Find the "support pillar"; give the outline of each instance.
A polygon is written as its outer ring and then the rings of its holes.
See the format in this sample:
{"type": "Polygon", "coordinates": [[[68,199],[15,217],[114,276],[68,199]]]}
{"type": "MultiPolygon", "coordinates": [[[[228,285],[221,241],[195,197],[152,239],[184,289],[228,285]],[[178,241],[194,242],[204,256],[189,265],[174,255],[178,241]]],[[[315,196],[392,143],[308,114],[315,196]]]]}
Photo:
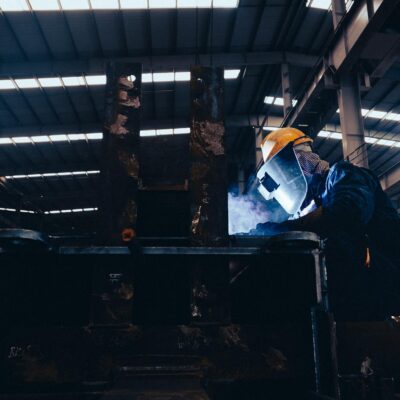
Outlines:
{"type": "Polygon", "coordinates": [[[139,147],[140,125],[141,91],[141,64],[121,63],[109,63],[107,70],[107,77],[105,115],[105,119],[103,131],[103,161],[102,176],[104,187],[104,194],[103,213],[105,221],[105,241],[109,244],[119,244],[128,241],[136,235],[137,203],[139,168],[139,147]]]}
{"type": "Polygon", "coordinates": [[[351,73],[345,73],[340,78],[340,88],[338,91],[338,100],[340,116],[340,124],[343,137],[342,141],[344,158],[354,164],[363,167],[368,167],[368,158],[364,135],[364,126],[361,111],[361,103],[360,98],[359,83],[357,74],[351,73]]]}
{"type": "Polygon", "coordinates": [[[254,128],[255,134],[255,169],[258,170],[258,168],[262,165],[263,161],[263,157],[261,148],[261,144],[263,139],[263,130],[259,128],[254,128]]]}
{"type": "Polygon", "coordinates": [[[217,68],[196,66],[191,68],[191,134],[190,138],[191,172],[190,182],[191,200],[191,237],[193,242],[205,246],[209,245],[213,246],[226,244],[228,236],[227,182],[227,163],[225,151],[225,131],[223,115],[223,69],[217,68]]]}
{"type": "MultiPolygon", "coordinates": [[[[227,162],[225,147],[225,131],[223,115],[223,95],[224,73],[222,68],[195,66],[191,68],[191,126],[190,145],[191,167],[190,174],[191,218],[190,236],[192,245],[199,246],[223,246],[228,244],[227,162]]],[[[193,260],[192,267],[192,289],[191,316],[193,322],[202,324],[227,323],[229,319],[229,274],[228,263],[215,260],[198,258],[193,260]]]]}
{"type": "Polygon", "coordinates": [[[292,107],[292,98],[290,88],[290,83],[289,66],[286,62],[281,65],[281,73],[282,89],[283,105],[284,117],[288,116],[287,115],[290,111],[292,107]]]}
{"type": "Polygon", "coordinates": [[[343,0],[332,0],[332,12],[333,24],[335,31],[339,24],[346,13],[346,8],[345,1],[343,0]]]}

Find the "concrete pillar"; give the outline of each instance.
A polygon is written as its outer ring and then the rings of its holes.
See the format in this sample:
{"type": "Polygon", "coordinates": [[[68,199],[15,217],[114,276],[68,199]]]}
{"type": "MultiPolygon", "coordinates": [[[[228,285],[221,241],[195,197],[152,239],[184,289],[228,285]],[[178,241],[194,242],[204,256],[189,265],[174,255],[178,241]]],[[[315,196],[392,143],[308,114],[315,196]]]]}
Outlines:
{"type": "Polygon", "coordinates": [[[289,66],[286,62],[281,65],[281,70],[282,90],[282,94],[284,105],[283,103],[284,118],[289,113],[292,107],[292,98],[290,88],[290,83],[289,66]]]}
{"type": "Polygon", "coordinates": [[[361,106],[359,84],[357,74],[351,73],[345,73],[340,78],[340,88],[338,91],[338,99],[341,129],[343,137],[342,141],[344,158],[356,165],[364,167],[368,167],[368,157],[364,137],[364,129],[363,118],[361,112],[361,106]]]}

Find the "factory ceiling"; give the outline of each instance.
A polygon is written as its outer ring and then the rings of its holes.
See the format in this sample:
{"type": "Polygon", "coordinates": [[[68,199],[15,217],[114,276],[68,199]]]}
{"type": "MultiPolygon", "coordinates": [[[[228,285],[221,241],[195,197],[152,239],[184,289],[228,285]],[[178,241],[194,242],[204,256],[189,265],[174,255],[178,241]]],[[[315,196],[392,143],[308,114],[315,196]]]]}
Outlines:
{"type": "MultiPolygon", "coordinates": [[[[0,215],[4,225],[16,222],[13,210],[18,208],[11,192],[23,194],[25,211],[38,210],[74,226],[83,225],[94,219],[98,205],[98,191],[104,99],[105,65],[108,60],[128,59],[143,62],[142,113],[142,135],[185,134],[189,125],[190,101],[188,74],[190,64],[221,65],[225,70],[225,114],[227,119],[228,149],[233,158],[248,167],[253,162],[249,157],[254,141],[254,119],[261,122],[266,115],[276,127],[283,118],[281,78],[281,63],[289,64],[290,90],[295,101],[302,96],[305,83],[313,72],[334,34],[331,11],[324,0],[242,0],[238,3],[226,0],[213,1],[214,9],[204,2],[196,9],[190,0],[174,2],[152,0],[142,2],[102,0],[80,1],[0,0],[0,164],[1,186],[0,215]]],[[[400,37],[398,26],[399,12],[398,8],[380,29],[371,35],[360,57],[359,69],[371,76],[370,86],[361,92],[366,134],[387,141],[369,140],[370,167],[379,175],[383,175],[400,164],[400,64],[398,60],[400,37]]],[[[322,134],[316,137],[316,145],[323,156],[333,163],[342,157],[340,135],[322,134]]],[[[328,131],[340,131],[339,115],[335,113],[326,122],[328,131]]],[[[348,10],[358,5],[350,0],[348,10]]]]}

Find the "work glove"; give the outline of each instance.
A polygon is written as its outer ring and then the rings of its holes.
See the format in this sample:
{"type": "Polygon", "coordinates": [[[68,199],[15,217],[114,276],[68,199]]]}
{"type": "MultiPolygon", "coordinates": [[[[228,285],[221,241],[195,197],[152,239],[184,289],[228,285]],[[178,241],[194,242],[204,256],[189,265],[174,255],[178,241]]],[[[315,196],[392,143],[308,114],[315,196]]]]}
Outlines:
{"type": "Polygon", "coordinates": [[[263,223],[257,224],[257,225],[255,229],[250,230],[248,234],[254,236],[271,236],[284,232],[288,230],[285,223],[284,223],[265,222],[267,223],[263,223]]]}

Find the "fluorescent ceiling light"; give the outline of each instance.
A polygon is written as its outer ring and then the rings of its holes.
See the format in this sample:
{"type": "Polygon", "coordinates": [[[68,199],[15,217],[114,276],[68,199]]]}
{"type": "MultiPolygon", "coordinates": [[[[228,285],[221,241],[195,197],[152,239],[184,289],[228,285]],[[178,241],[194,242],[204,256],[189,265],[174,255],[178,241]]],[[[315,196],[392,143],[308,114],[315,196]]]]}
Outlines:
{"type": "Polygon", "coordinates": [[[98,170],[91,170],[89,171],[78,171],[58,172],[37,174],[17,175],[13,175],[5,176],[6,179],[28,179],[54,177],[62,177],[66,176],[83,175],[89,175],[98,174],[101,172],[98,170]]]}
{"type": "Polygon", "coordinates": [[[148,1],[146,0],[120,0],[121,9],[147,9],[148,7],[148,1]]]}
{"type": "Polygon", "coordinates": [[[276,99],[275,97],[274,104],[275,105],[283,106],[284,105],[284,101],[283,98],[281,98],[277,97],[276,99]]]}
{"type": "Polygon", "coordinates": [[[326,10],[329,10],[331,6],[331,0],[308,0],[307,4],[305,5],[308,7],[326,10]]]}
{"type": "Polygon", "coordinates": [[[17,84],[18,88],[22,89],[33,88],[39,88],[39,84],[37,80],[35,79],[15,79],[15,83],[17,84]]]}
{"type": "Polygon", "coordinates": [[[0,207],[0,211],[6,211],[15,212],[18,210],[11,208],[0,207]]]}
{"type": "Polygon", "coordinates": [[[367,115],[367,117],[372,118],[381,119],[385,116],[386,112],[382,111],[372,110],[370,110],[367,115]]]}
{"type": "Polygon", "coordinates": [[[75,77],[63,77],[62,79],[63,83],[66,87],[79,86],[83,86],[85,85],[85,81],[83,77],[79,76],[75,77]]]}
{"type": "Polygon", "coordinates": [[[158,130],[157,131],[157,135],[172,135],[174,133],[173,130],[174,129],[160,129],[158,130]]]}
{"type": "Polygon", "coordinates": [[[57,135],[51,135],[49,136],[52,142],[68,141],[68,139],[67,135],[61,134],[57,135]]]}
{"type": "Polygon", "coordinates": [[[372,144],[376,143],[378,139],[373,137],[366,137],[364,138],[366,143],[371,144],[372,144]]]}
{"type": "Polygon", "coordinates": [[[38,78],[39,82],[42,87],[58,87],[62,86],[60,78],[38,78]]]}
{"type": "Polygon", "coordinates": [[[224,73],[224,78],[227,79],[237,79],[239,75],[240,71],[240,69],[233,69],[231,70],[225,70],[224,73]]]}
{"type": "Polygon", "coordinates": [[[238,7],[238,0],[213,0],[212,4],[214,8],[234,8],[238,7]]]}
{"type": "Polygon", "coordinates": [[[30,137],[13,137],[12,139],[14,143],[21,144],[30,143],[32,142],[30,137]]]}
{"type": "Polygon", "coordinates": [[[174,134],[190,134],[190,128],[188,127],[186,128],[175,128],[174,130],[174,134]]]}
{"type": "Polygon", "coordinates": [[[141,130],[140,132],[140,136],[143,137],[156,136],[156,130],[141,130]]]}
{"type": "Polygon", "coordinates": [[[86,10],[90,9],[88,0],[60,0],[62,9],[65,10],[86,10]]]}
{"type": "Polygon", "coordinates": [[[158,73],[153,73],[153,82],[169,82],[174,81],[174,73],[172,72],[160,72],[158,73]]]}
{"type": "Polygon", "coordinates": [[[118,0],[90,0],[91,5],[92,9],[119,9],[119,7],[118,0]]]}
{"type": "Polygon", "coordinates": [[[50,142],[50,138],[48,136],[42,135],[44,136],[32,136],[31,139],[34,143],[39,143],[50,142]]]}
{"type": "Polygon", "coordinates": [[[384,119],[389,120],[396,121],[400,121],[400,114],[391,112],[387,114],[386,115],[384,119]]]}
{"type": "Polygon", "coordinates": [[[0,90],[15,89],[15,86],[11,80],[7,79],[5,80],[0,80],[0,90]]]}
{"type": "Polygon", "coordinates": [[[396,144],[396,142],[392,140],[383,139],[379,139],[376,143],[376,144],[385,146],[389,146],[390,147],[396,144]]]}
{"type": "Polygon", "coordinates": [[[5,144],[11,144],[13,143],[11,139],[12,138],[0,138],[0,145],[5,144]]]}
{"type": "Polygon", "coordinates": [[[98,133],[90,133],[86,134],[86,138],[89,140],[98,140],[103,138],[103,134],[100,132],[98,133]]]}
{"type": "Polygon", "coordinates": [[[28,3],[24,0],[0,0],[0,7],[2,11],[29,11],[28,3]]]}
{"type": "Polygon", "coordinates": [[[162,9],[169,8],[176,8],[176,0],[149,0],[149,8],[153,8],[157,9],[158,8],[162,9]]]}
{"type": "Polygon", "coordinates": [[[185,71],[181,72],[175,72],[175,81],[180,82],[186,81],[190,81],[191,76],[189,71],[185,71]]]}
{"type": "Polygon", "coordinates": [[[86,139],[85,134],[68,134],[68,139],[72,141],[83,140],[85,140],[86,139]]]}
{"type": "Polygon", "coordinates": [[[280,128],[278,127],[266,126],[265,125],[262,129],[266,131],[274,131],[280,128]]]}
{"type": "Polygon", "coordinates": [[[89,75],[85,77],[88,85],[101,85],[106,84],[106,76],[104,75],[89,75]]]}
{"type": "Polygon", "coordinates": [[[211,6],[211,1],[213,0],[178,0],[177,3],[177,7],[180,8],[210,8],[211,6]]]}
{"type": "Polygon", "coordinates": [[[273,104],[274,102],[274,97],[270,96],[266,96],[264,100],[264,103],[267,104],[273,104]]]}
{"type": "Polygon", "coordinates": [[[59,10],[59,5],[57,0],[29,0],[30,3],[33,10],[37,11],[46,10],[50,11],[59,10]]]}

